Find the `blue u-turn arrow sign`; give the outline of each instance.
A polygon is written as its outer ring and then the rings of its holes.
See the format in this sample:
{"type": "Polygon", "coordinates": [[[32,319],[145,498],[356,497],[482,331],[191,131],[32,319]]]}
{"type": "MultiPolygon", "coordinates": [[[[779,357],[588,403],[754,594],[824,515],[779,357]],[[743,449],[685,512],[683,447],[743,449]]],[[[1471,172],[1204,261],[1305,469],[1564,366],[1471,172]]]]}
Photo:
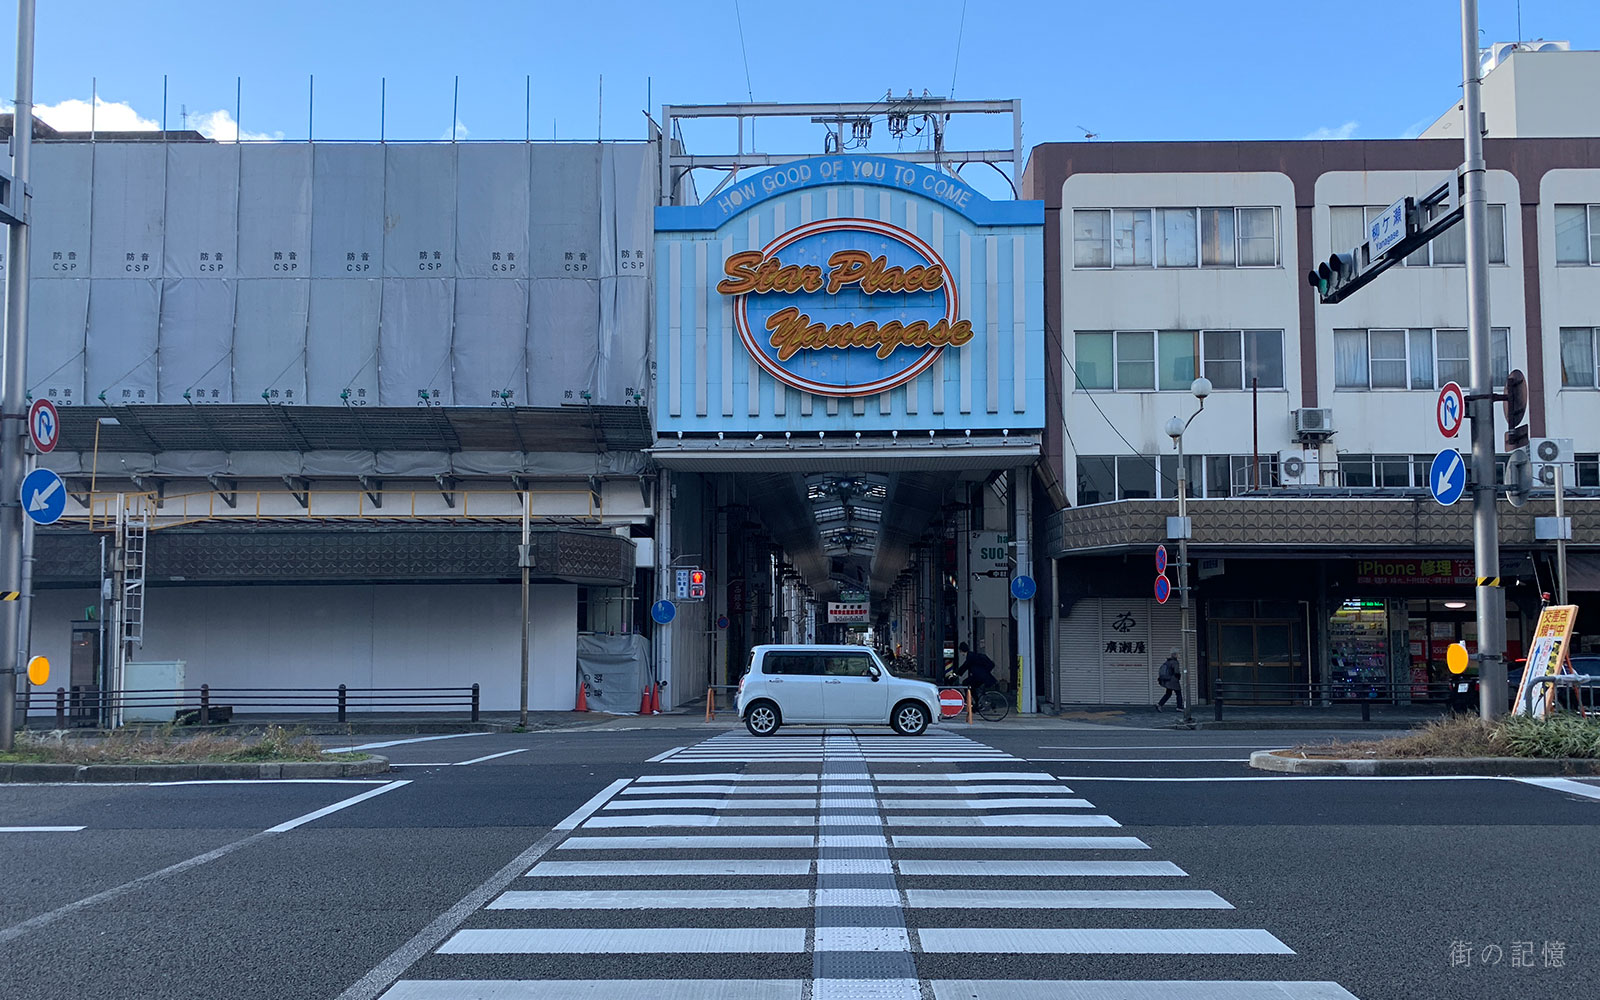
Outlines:
{"type": "Polygon", "coordinates": [[[1465,462],[1459,452],[1453,449],[1447,449],[1437,454],[1430,467],[1428,487],[1433,497],[1440,505],[1449,506],[1458,501],[1464,493],[1466,486],[1466,471],[1465,462]]]}

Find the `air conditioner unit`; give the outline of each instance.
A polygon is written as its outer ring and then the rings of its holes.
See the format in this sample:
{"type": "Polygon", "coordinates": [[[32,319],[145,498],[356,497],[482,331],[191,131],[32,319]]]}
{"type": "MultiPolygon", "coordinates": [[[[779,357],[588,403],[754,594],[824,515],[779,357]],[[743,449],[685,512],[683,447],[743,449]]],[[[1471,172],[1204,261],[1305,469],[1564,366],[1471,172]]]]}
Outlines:
{"type": "Polygon", "coordinates": [[[1320,440],[1331,436],[1334,432],[1332,413],[1330,408],[1299,408],[1294,411],[1294,433],[1299,440],[1320,440]]]}
{"type": "Polygon", "coordinates": [[[1313,486],[1320,485],[1320,470],[1318,452],[1314,449],[1296,449],[1280,452],[1278,465],[1280,486],[1313,486]]]}
{"type": "MultiPolygon", "coordinates": [[[[1574,455],[1572,438],[1535,438],[1530,443],[1529,453],[1532,467],[1532,482],[1535,487],[1554,487],[1556,478],[1556,469],[1558,465],[1567,467],[1570,473],[1574,455]]],[[[1567,485],[1573,485],[1571,475],[1567,475],[1567,485]]]]}

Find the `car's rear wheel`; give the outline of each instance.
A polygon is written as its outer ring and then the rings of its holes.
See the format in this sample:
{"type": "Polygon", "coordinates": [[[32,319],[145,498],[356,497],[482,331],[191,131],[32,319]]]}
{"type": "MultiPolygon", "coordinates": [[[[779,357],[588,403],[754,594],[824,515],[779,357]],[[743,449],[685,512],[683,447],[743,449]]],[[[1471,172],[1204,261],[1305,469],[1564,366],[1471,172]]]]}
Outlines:
{"type": "Polygon", "coordinates": [[[909,701],[898,704],[891,715],[891,725],[898,734],[906,736],[918,736],[928,728],[929,716],[927,709],[919,703],[909,701]]]}
{"type": "Polygon", "coordinates": [[[753,735],[760,737],[769,736],[775,733],[781,725],[781,717],[778,707],[771,701],[762,700],[754,703],[746,711],[745,720],[748,731],[753,735]]]}

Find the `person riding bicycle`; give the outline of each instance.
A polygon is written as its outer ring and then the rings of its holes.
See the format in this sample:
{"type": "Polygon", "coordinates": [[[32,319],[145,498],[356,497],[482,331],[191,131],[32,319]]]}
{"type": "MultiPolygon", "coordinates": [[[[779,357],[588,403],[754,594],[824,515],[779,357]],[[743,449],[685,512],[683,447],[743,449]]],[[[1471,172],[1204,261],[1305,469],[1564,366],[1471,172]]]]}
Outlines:
{"type": "Polygon", "coordinates": [[[960,669],[966,674],[968,686],[976,691],[995,686],[996,680],[994,675],[995,665],[993,661],[980,651],[970,651],[967,642],[959,643],[958,651],[966,656],[960,669]]]}

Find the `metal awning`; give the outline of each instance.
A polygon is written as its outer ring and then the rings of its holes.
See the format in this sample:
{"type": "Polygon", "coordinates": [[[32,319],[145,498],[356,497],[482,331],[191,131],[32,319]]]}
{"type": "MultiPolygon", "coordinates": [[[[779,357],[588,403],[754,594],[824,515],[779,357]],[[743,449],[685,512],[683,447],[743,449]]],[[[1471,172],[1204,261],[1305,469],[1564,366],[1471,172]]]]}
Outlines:
{"type": "Polygon", "coordinates": [[[647,451],[660,466],[683,472],[798,473],[803,475],[821,472],[889,472],[912,471],[937,472],[987,471],[1033,465],[1041,455],[1040,437],[1035,434],[989,435],[968,437],[949,434],[931,439],[910,434],[898,439],[879,438],[861,442],[773,437],[756,440],[661,439],[647,451]]]}

